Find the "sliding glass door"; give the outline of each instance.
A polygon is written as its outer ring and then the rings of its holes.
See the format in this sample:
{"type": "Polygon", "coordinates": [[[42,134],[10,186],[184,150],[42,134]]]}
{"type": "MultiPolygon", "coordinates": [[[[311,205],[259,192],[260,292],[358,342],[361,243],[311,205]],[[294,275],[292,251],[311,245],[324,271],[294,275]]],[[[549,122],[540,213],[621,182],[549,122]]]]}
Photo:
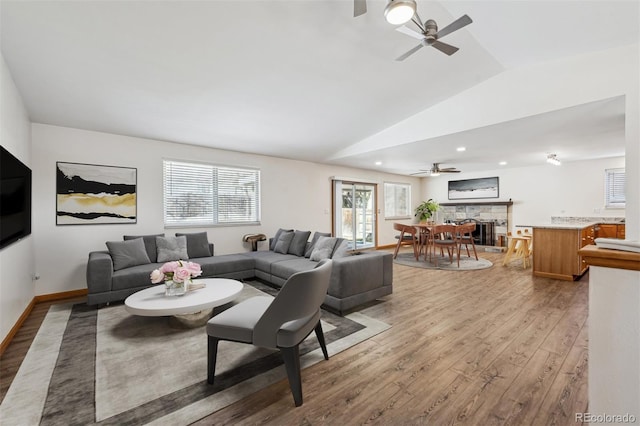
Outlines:
{"type": "Polygon", "coordinates": [[[351,249],[358,249],[376,247],[376,192],[377,186],[374,184],[351,182],[339,180],[333,180],[333,193],[334,235],[345,239],[349,241],[351,249]]]}

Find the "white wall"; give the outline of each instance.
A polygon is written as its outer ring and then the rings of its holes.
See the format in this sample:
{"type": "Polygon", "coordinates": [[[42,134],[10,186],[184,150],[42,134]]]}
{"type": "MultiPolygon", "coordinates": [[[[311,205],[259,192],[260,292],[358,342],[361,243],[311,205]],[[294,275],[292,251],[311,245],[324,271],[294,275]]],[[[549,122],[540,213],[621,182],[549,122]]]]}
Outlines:
{"type": "MultiPolygon", "coordinates": [[[[0,250],[0,336],[4,339],[34,297],[34,284],[32,280],[34,269],[34,234],[16,242],[0,250]]],[[[30,122],[25,106],[2,56],[0,56],[0,144],[21,161],[31,168],[30,122]]]]}
{"type": "MultiPolygon", "coordinates": [[[[106,250],[106,240],[121,240],[124,234],[144,234],[164,232],[170,235],[181,229],[163,229],[162,158],[200,161],[228,165],[255,167],[261,169],[262,189],[262,222],[260,226],[218,227],[205,229],[215,246],[216,255],[250,250],[249,246],[242,243],[241,236],[247,233],[264,233],[271,237],[279,227],[291,227],[302,230],[331,232],[331,176],[346,176],[379,183],[379,208],[383,209],[382,196],[382,182],[387,181],[412,183],[413,194],[420,194],[420,179],[416,178],[277,158],[215,149],[38,124],[32,124],[32,133],[34,174],[34,232],[37,236],[36,245],[36,268],[41,277],[36,286],[36,295],[86,288],[85,271],[88,252],[96,250],[106,250]],[[55,177],[56,161],[122,166],[137,168],[138,224],[55,226],[55,177]]],[[[392,221],[379,220],[379,245],[395,244],[392,221]]],[[[190,228],[186,232],[194,232],[202,230],[190,228]]]]}
{"type": "Polygon", "coordinates": [[[442,174],[437,177],[423,178],[425,182],[422,195],[423,199],[433,198],[439,202],[452,202],[513,201],[510,229],[519,225],[528,226],[549,223],[552,216],[583,217],[625,217],[625,209],[604,209],[604,170],[610,168],[625,167],[625,157],[606,159],[564,163],[560,166],[555,166],[544,163],[540,166],[524,168],[502,169],[479,173],[463,173],[452,175],[442,174]],[[447,190],[448,180],[468,179],[499,176],[499,198],[482,200],[448,200],[447,190]]]}

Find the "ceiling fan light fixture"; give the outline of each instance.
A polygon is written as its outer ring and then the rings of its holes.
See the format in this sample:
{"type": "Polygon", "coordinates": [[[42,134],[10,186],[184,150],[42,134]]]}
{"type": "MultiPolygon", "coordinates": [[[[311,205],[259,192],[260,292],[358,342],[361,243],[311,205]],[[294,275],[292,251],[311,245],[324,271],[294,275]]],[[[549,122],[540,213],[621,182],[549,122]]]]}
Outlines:
{"type": "Polygon", "coordinates": [[[384,16],[389,23],[393,25],[401,25],[409,21],[414,15],[416,11],[416,4],[415,0],[389,0],[384,12],[384,16]]]}
{"type": "Polygon", "coordinates": [[[433,176],[438,176],[441,174],[437,171],[432,171],[430,174],[430,176],[435,177],[433,176]]]}
{"type": "Polygon", "coordinates": [[[560,166],[561,165],[561,161],[557,158],[556,154],[548,154],[547,157],[547,161],[548,163],[556,166],[560,166]]]}

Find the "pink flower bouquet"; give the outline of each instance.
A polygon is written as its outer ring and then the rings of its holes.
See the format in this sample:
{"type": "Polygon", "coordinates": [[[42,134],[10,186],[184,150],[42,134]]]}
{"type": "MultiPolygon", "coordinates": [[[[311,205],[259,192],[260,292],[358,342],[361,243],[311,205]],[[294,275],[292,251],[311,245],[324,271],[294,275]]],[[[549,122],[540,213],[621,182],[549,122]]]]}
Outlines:
{"type": "Polygon", "coordinates": [[[201,266],[197,263],[179,260],[180,261],[174,261],[163,264],[161,268],[153,271],[150,275],[151,282],[155,284],[170,280],[179,283],[183,283],[201,275],[202,273],[201,266]]]}

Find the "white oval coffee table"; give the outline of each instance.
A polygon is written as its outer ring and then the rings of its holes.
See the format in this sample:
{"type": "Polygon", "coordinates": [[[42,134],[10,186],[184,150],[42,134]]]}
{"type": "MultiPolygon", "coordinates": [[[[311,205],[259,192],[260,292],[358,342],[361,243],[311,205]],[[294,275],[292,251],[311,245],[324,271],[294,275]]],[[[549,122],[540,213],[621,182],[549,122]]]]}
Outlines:
{"type": "MultiPolygon", "coordinates": [[[[210,318],[210,312],[214,307],[223,305],[235,299],[243,288],[243,284],[235,280],[223,278],[207,278],[194,280],[194,284],[203,283],[206,287],[186,292],[180,296],[165,296],[164,284],[142,290],[131,295],[125,300],[125,308],[130,314],[142,316],[175,316],[180,320],[180,315],[185,317],[203,312],[208,312],[210,318]]],[[[190,318],[182,318],[181,323],[194,321],[190,318]]]]}

